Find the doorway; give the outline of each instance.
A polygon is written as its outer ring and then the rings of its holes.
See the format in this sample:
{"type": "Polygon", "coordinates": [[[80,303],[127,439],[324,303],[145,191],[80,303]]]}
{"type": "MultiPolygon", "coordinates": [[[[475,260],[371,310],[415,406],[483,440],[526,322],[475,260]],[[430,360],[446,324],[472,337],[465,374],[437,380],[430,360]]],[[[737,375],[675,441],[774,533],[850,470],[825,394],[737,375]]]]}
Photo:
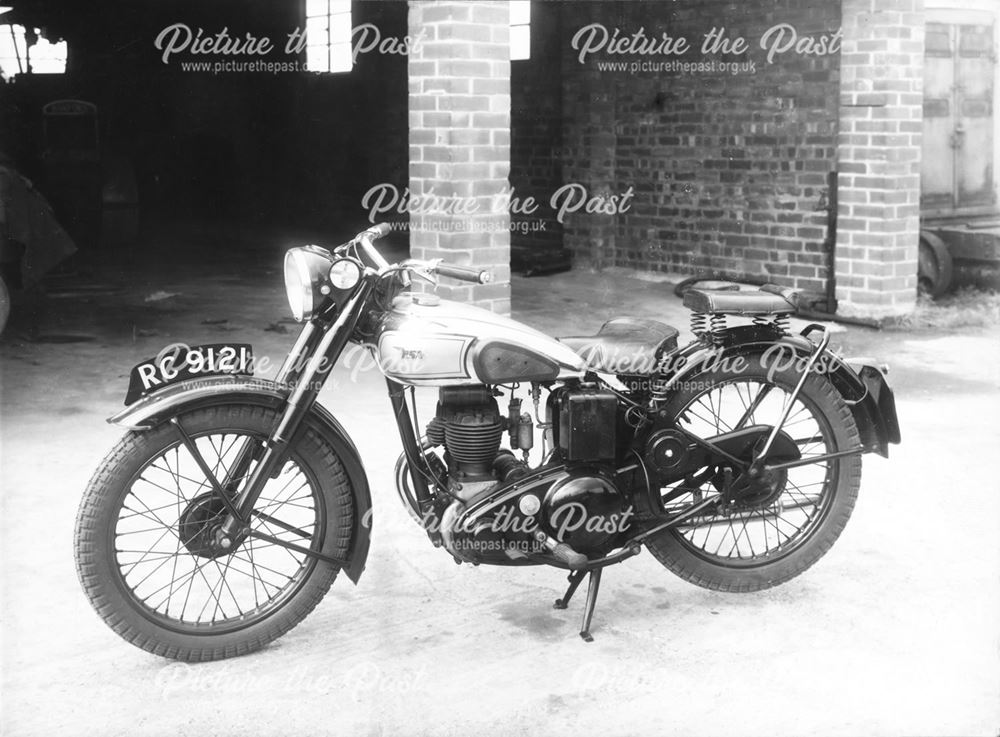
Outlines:
{"type": "Polygon", "coordinates": [[[991,214],[997,212],[996,167],[997,152],[995,91],[997,71],[996,16],[988,11],[950,9],[946,11],[929,9],[926,24],[924,86],[921,216],[926,217],[941,217],[991,214]]]}

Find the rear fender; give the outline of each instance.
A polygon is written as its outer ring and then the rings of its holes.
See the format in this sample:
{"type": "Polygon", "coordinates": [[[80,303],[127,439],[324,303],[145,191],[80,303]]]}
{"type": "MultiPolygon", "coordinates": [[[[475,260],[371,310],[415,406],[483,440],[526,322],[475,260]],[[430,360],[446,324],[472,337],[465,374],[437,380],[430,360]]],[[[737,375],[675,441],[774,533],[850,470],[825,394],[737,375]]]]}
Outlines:
{"type": "MultiPolygon", "coordinates": [[[[887,367],[877,365],[872,359],[854,359],[857,369],[832,352],[826,351],[818,370],[827,376],[850,409],[858,428],[864,452],[874,452],[888,458],[888,445],[900,443],[900,434],[893,393],[885,378],[887,367]]],[[[673,384],[697,373],[700,367],[717,364],[740,357],[747,359],[757,357],[763,366],[777,368],[782,365],[802,367],[815,348],[815,344],[801,336],[786,335],[779,338],[763,338],[760,330],[753,326],[733,328],[725,332],[721,347],[691,354],[681,370],[670,379],[673,384]]]]}
{"type": "MultiPolygon", "coordinates": [[[[155,427],[179,414],[208,407],[232,404],[246,404],[280,410],[287,398],[290,389],[269,380],[229,376],[210,376],[184,381],[164,387],[145,396],[110,418],[107,422],[141,432],[155,427]]],[[[351,482],[356,512],[346,564],[343,569],[352,582],[357,584],[365,567],[370,545],[370,530],[372,521],[370,486],[357,448],[340,423],[321,405],[315,403],[305,421],[308,427],[328,441],[340,459],[351,482]]]]}

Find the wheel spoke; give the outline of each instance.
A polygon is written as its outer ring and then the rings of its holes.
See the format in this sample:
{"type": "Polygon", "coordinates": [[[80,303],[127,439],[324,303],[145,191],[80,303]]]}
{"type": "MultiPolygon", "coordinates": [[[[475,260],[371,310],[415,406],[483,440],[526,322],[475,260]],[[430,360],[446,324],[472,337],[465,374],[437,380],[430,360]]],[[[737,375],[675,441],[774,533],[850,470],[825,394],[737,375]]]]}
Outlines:
{"type": "MultiPolygon", "coordinates": [[[[119,521],[121,521],[136,516],[141,516],[152,521],[157,521],[163,524],[162,520],[157,515],[150,516],[146,513],[131,509],[131,508],[123,504],[123,509],[126,509],[133,514],[125,515],[119,515],[119,521]]],[[[176,502],[172,502],[162,506],[152,508],[150,511],[151,513],[172,507],[176,507],[176,502]]]]}
{"type": "Polygon", "coordinates": [[[152,570],[148,573],[141,579],[132,586],[133,590],[137,589],[147,580],[165,565],[166,565],[167,561],[165,560],[160,563],[152,570]]]}
{"type": "MultiPolygon", "coordinates": [[[[230,560],[250,563],[251,567],[251,574],[235,568],[234,569],[256,581],[259,581],[263,587],[269,586],[277,591],[293,579],[292,577],[260,564],[257,564],[244,557],[234,554],[230,560]],[[261,570],[280,576],[283,580],[280,585],[269,581],[262,575],[257,572],[261,570]]],[[[268,595],[265,589],[265,595],[268,595]]]]}
{"type": "Polygon", "coordinates": [[[146,556],[153,552],[153,550],[159,543],[162,539],[172,533],[171,528],[166,528],[159,536],[138,561],[130,564],[129,570],[123,573],[127,576],[134,568],[145,560],[146,556]]]}
{"type": "MultiPolygon", "coordinates": [[[[143,601],[147,601],[165,589],[172,589],[168,594],[168,601],[173,591],[178,590],[190,579],[193,579],[196,575],[199,564],[195,564],[191,571],[182,575],[179,579],[174,577],[170,580],[145,596],[143,601]]],[[[180,556],[175,556],[179,560],[180,556]]],[[[206,563],[210,559],[205,559],[206,563]]],[[[156,609],[160,607],[152,607],[156,609]]]]}
{"type": "MultiPolygon", "coordinates": [[[[253,586],[255,609],[259,604],[257,585],[257,570],[253,560],[253,550],[254,538],[250,537],[248,540],[248,548],[249,560],[251,568],[251,578],[253,586]]],[[[234,553],[234,558],[236,557],[234,553]]]]}
{"type": "Polygon", "coordinates": [[[749,405],[745,405],[745,411],[734,427],[735,430],[741,429],[747,422],[753,419],[755,412],[765,398],[772,389],[772,385],[766,384],[760,384],[757,393],[749,405]]]}
{"type": "Polygon", "coordinates": [[[180,488],[180,480],[186,481],[193,484],[197,485],[196,491],[201,488],[205,487],[207,483],[205,480],[200,481],[179,472],[153,464],[149,468],[165,472],[178,480],[178,491],[180,488]]]}
{"type": "MultiPolygon", "coordinates": [[[[140,498],[133,493],[131,497],[142,506],[143,506],[148,514],[143,514],[143,516],[161,523],[161,526],[169,528],[170,525],[164,521],[161,517],[153,512],[140,498]]],[[[172,503],[167,506],[174,506],[172,503]]],[[[137,511],[135,510],[130,510],[131,511],[137,511]]]]}
{"type": "Polygon", "coordinates": [[[238,613],[238,616],[243,616],[243,612],[236,597],[233,593],[226,576],[230,566],[230,562],[231,558],[227,558],[226,563],[224,568],[220,569],[218,560],[214,560],[215,565],[217,570],[220,570],[220,574],[221,580],[225,585],[226,589],[233,601],[238,613]]]}
{"type": "MultiPolygon", "coordinates": [[[[208,606],[214,599],[215,605],[211,617],[214,622],[215,617],[215,613],[219,611],[220,605],[220,599],[215,589],[217,585],[221,592],[221,580],[215,584],[210,584],[202,569],[205,566],[199,566],[197,570],[206,584],[209,588],[209,598],[206,599],[201,609],[195,619],[196,622],[200,622],[208,606]]],[[[208,559],[205,565],[212,560],[208,559]]],[[[225,618],[225,613],[223,610],[223,618],[225,618]]]]}

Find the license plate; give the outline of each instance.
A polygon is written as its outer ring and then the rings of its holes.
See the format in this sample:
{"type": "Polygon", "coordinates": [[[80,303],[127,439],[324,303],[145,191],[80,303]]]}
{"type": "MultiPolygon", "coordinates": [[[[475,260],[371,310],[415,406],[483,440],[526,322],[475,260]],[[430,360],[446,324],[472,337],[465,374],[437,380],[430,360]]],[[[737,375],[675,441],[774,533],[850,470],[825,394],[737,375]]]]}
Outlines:
{"type": "Polygon", "coordinates": [[[141,397],[159,388],[188,379],[213,375],[253,375],[253,361],[252,346],[248,344],[217,344],[194,346],[175,344],[163,349],[156,357],[145,360],[132,368],[125,404],[129,405],[141,397]]]}

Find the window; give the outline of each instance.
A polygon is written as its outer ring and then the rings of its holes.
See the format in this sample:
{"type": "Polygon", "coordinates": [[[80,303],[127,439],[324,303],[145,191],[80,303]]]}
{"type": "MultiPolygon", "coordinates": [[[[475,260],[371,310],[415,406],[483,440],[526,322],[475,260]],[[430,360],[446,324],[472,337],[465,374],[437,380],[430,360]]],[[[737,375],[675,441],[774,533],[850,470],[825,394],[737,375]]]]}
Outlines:
{"type": "Polygon", "coordinates": [[[27,34],[25,26],[8,24],[0,26],[0,72],[4,78],[9,79],[18,74],[33,73],[65,73],[67,58],[67,45],[64,40],[53,44],[41,37],[39,29],[34,29],[31,34],[27,34]],[[31,35],[35,41],[29,48],[27,35],[31,35]]]}
{"type": "Polygon", "coordinates": [[[351,41],[351,0],[306,0],[306,61],[309,72],[349,72],[353,65],[351,41]]]}
{"type": "Polygon", "coordinates": [[[510,0],[510,38],[511,60],[525,60],[530,58],[530,0],[510,0]]]}

